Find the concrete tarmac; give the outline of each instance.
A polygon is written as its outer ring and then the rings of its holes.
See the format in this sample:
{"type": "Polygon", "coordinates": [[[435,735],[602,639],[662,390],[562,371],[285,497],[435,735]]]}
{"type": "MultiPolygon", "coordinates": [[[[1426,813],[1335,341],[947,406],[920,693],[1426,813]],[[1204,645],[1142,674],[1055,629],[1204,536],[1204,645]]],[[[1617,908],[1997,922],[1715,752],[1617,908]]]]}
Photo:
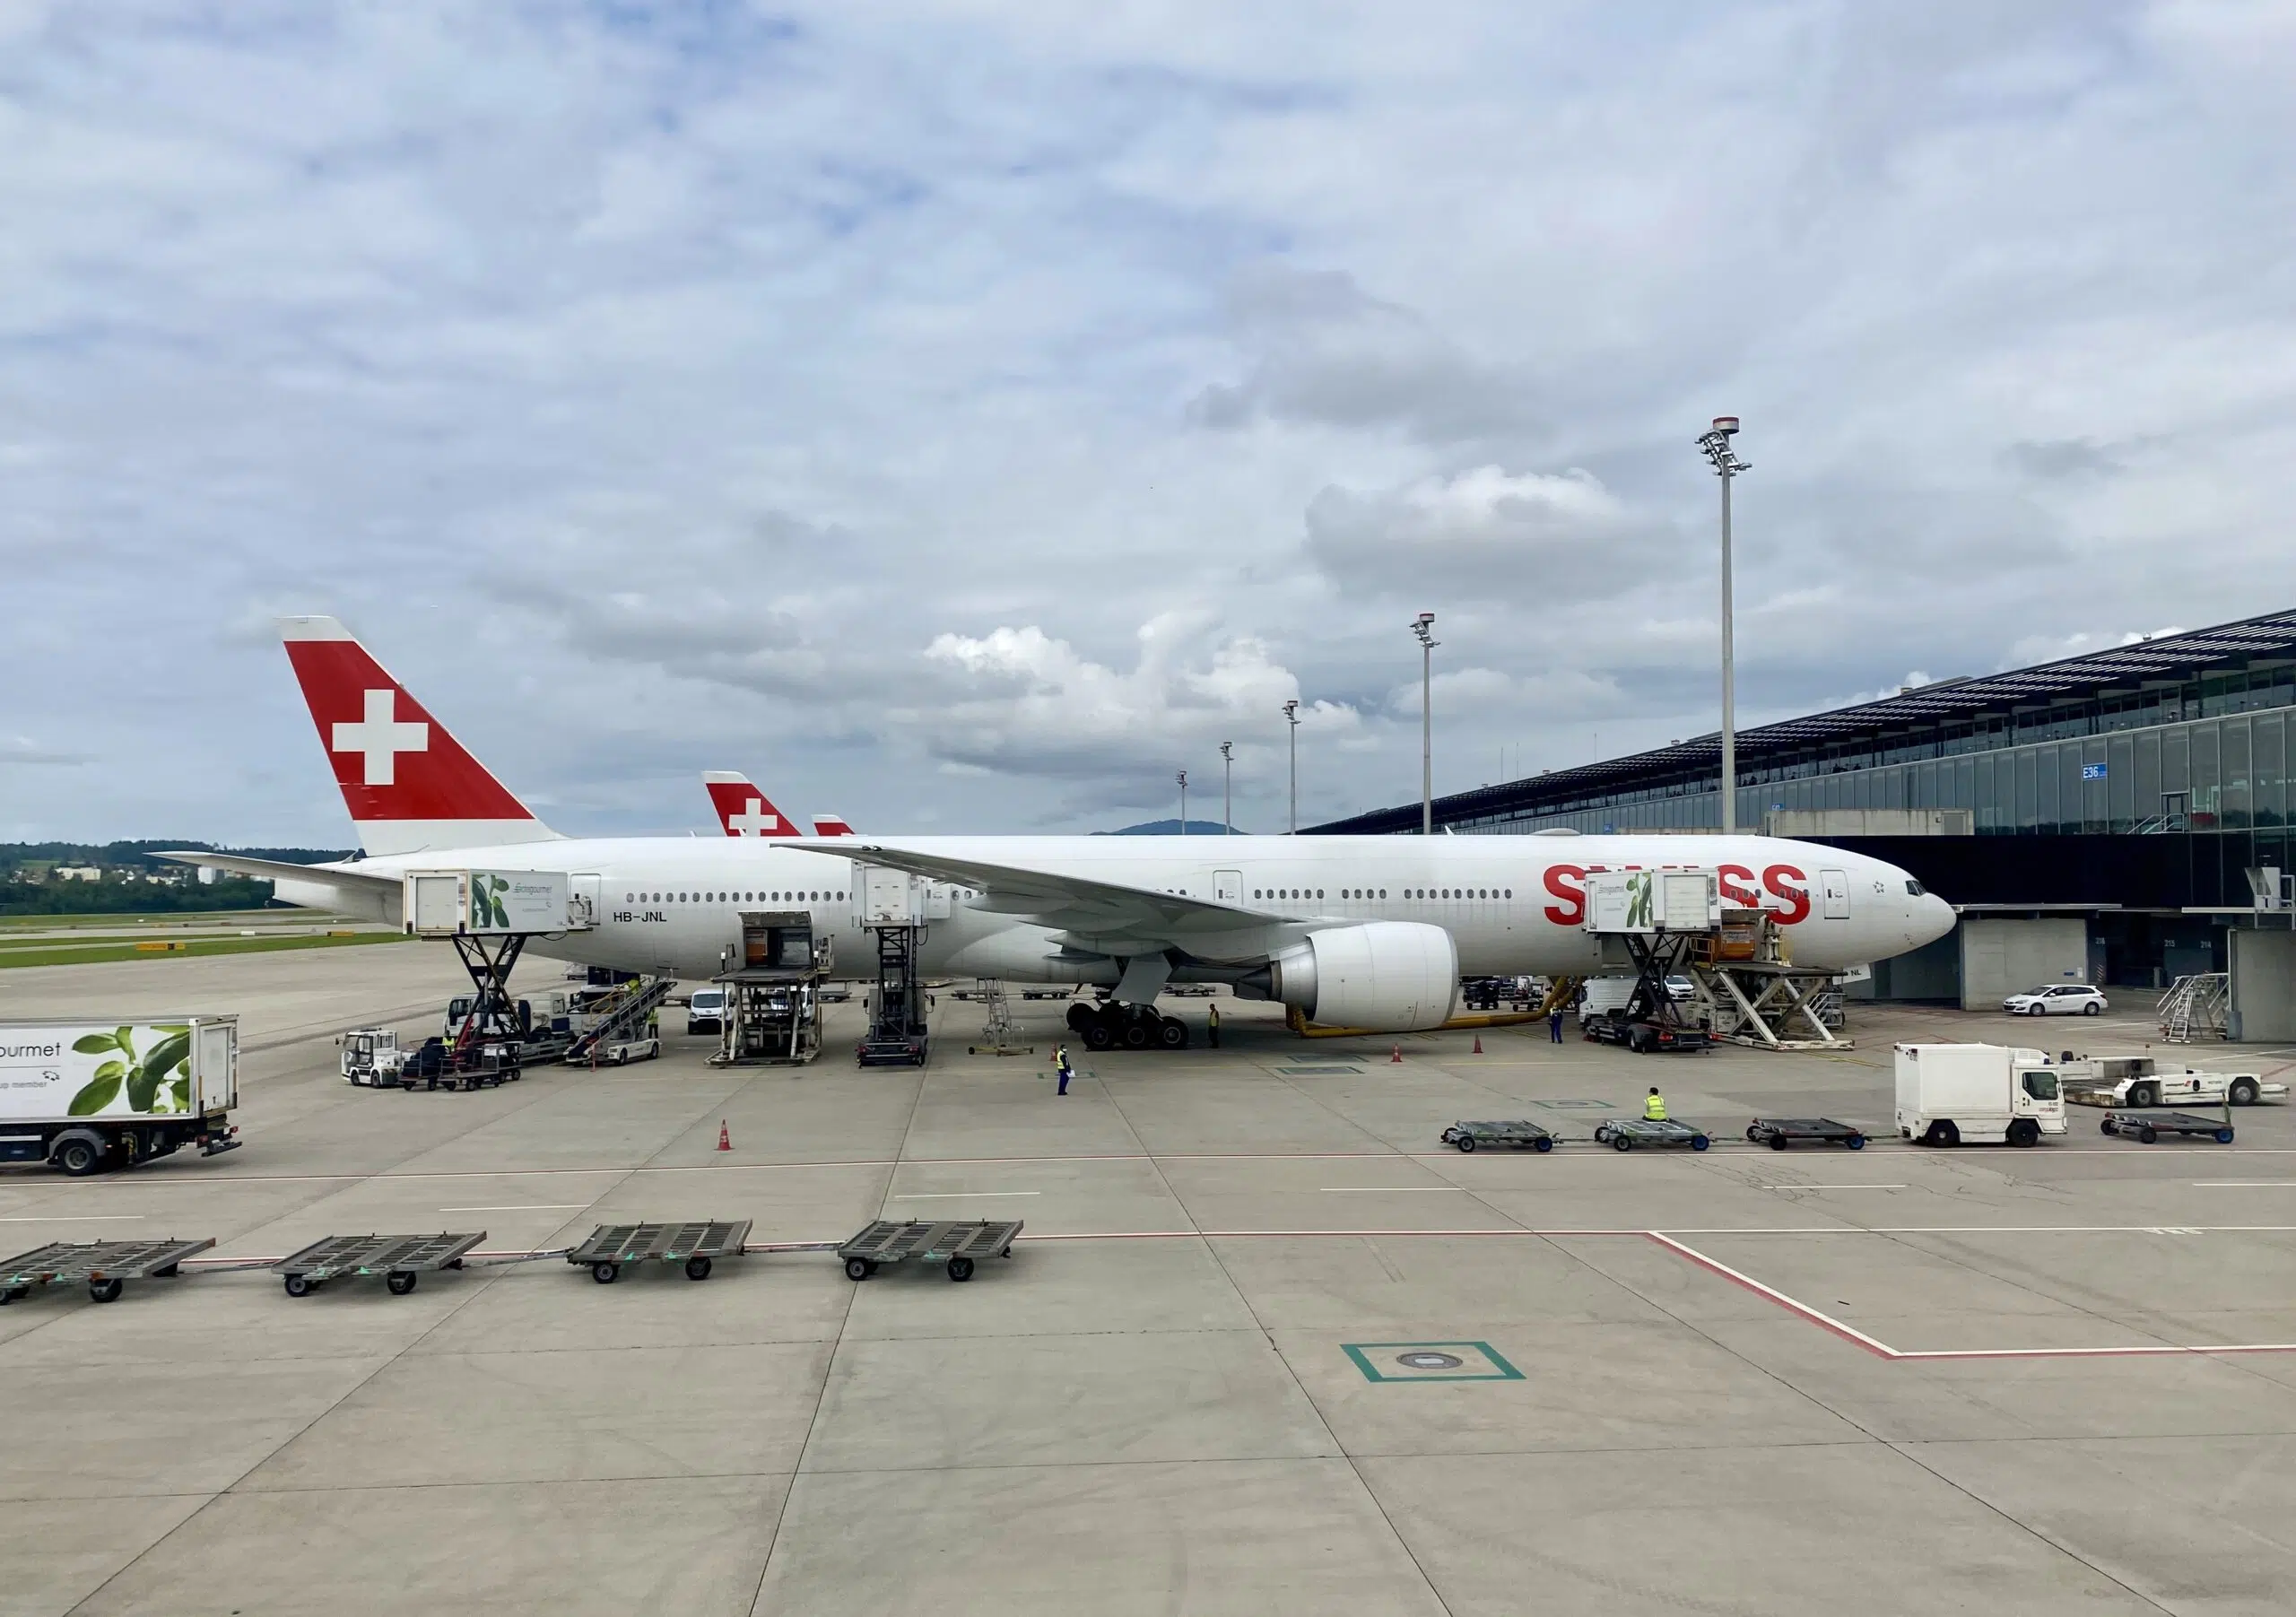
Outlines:
{"type": "MultiPolygon", "coordinates": [[[[478,1095],[353,1091],[335,1077],[333,1031],[382,1018],[426,1032],[463,977],[445,949],[421,947],[30,969],[0,975],[0,1017],[236,1010],[243,1019],[243,1151],[85,1180],[0,1168],[0,1248],[103,1237],[214,1236],[222,1257],[278,1256],[323,1234],[486,1230],[491,1250],[568,1246],[602,1221],[748,1217],[755,1242],[836,1241],[875,1217],[1023,1218],[1023,1240],[964,1285],[916,1265],[851,1283],[822,1252],[729,1258],[702,1284],[664,1268],[601,1285],[560,1261],[426,1275],[408,1297],[351,1280],[291,1300],[271,1274],[208,1272],[138,1284],[109,1307],[62,1286],[0,1309],[0,1613],[2283,1613],[2296,1576],[2296,1117],[2279,1106],[2236,1110],[2236,1145],[2109,1140],[2082,1108],[2062,1142],[1935,1152],[1886,1138],[1893,1040],[1978,1039],[2102,1052],[2144,1046],[2142,1015],[2039,1022],[1929,1010],[1855,1007],[1853,1052],[1643,1058],[1524,1028],[1389,1039],[1299,1040],[1261,1008],[1222,1000],[1222,1050],[1077,1056],[1079,1082],[1056,1098],[1048,1057],[1063,1006],[1013,1001],[1034,1056],[967,1056],[982,1010],[941,996],[928,1069],[856,1071],[858,1005],[836,1008],[829,1054],[808,1069],[712,1070],[672,1010],[665,1059],[613,1072],[553,1069],[478,1095]],[[1531,1117],[1580,1138],[1656,1084],[1717,1140],[1710,1152],[1451,1152],[1436,1135],[1460,1117],[1531,1117]],[[1815,1112],[1874,1127],[1868,1149],[1756,1149],[1742,1138],[1752,1115],[1815,1112]]],[[[2289,1053],[2202,1047],[2199,1056],[2279,1067],[2289,1053]]],[[[1205,1001],[1167,1004],[1201,1028],[1205,1001]]]]}

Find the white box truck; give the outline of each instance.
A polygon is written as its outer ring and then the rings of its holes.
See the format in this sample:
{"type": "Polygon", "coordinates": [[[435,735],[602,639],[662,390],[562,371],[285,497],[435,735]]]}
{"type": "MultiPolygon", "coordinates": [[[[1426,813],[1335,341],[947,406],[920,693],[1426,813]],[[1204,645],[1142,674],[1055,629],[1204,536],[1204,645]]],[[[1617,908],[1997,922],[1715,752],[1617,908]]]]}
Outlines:
{"type": "Polygon", "coordinates": [[[1899,1044],[1895,1049],[1896,1124],[1901,1136],[1934,1146],[1952,1146],[1966,1142],[2005,1142],[2016,1146],[2032,1146],[2045,1135],[2063,1135],[2067,1127],[2058,1072],[2041,1050],[1981,1044],[1899,1044]]]}
{"type": "Polygon", "coordinates": [[[236,1103],[237,1022],[233,1016],[187,1015],[100,1023],[84,1019],[0,1022],[0,1161],[47,1161],[74,1176],[125,1166],[193,1144],[210,1155],[237,1147],[237,1130],[227,1118],[236,1103]]]}

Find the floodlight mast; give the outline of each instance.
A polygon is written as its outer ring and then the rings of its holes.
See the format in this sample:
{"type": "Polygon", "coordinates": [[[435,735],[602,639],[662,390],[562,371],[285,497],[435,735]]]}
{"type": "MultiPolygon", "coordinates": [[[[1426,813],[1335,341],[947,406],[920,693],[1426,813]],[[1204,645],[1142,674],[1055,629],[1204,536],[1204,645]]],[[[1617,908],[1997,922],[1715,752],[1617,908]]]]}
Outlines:
{"type": "Polygon", "coordinates": [[[1283,703],[1283,711],[1290,726],[1290,833],[1297,835],[1297,730],[1300,722],[1298,717],[1299,701],[1295,699],[1283,703]]]}
{"type": "Polygon", "coordinates": [[[1751,469],[1751,465],[1738,458],[1730,441],[1740,429],[1736,416],[1714,417],[1710,430],[1696,441],[1711,464],[1721,483],[1720,524],[1720,637],[1721,656],[1720,790],[1721,831],[1727,836],[1736,830],[1735,749],[1735,682],[1732,535],[1732,485],[1735,475],[1751,469]]]}
{"type": "Polygon", "coordinates": [[[1186,769],[1179,769],[1176,776],[1179,792],[1180,815],[1179,834],[1184,837],[1187,834],[1187,775],[1186,769]]]}
{"type": "Polygon", "coordinates": [[[1219,745],[1223,762],[1223,835],[1232,834],[1231,787],[1232,784],[1232,741],[1224,741],[1219,745]]]}
{"type": "Polygon", "coordinates": [[[1422,836],[1431,835],[1431,649],[1441,643],[1431,638],[1435,614],[1431,612],[1421,612],[1410,626],[1422,648],[1422,836]]]}

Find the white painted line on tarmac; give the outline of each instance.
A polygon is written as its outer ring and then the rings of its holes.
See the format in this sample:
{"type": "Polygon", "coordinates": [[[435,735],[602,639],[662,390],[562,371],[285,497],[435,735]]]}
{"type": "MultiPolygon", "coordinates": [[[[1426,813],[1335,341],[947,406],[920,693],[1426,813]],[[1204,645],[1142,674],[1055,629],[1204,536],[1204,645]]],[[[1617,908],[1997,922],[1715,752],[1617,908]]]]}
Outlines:
{"type": "Polygon", "coordinates": [[[1757,1184],[1756,1188],[1776,1191],[1807,1190],[1897,1190],[1909,1187],[1902,1184],[1846,1184],[1828,1185],[1808,1184],[1757,1184]]]}
{"type": "Polygon", "coordinates": [[[512,1205],[443,1207],[438,1210],[445,1213],[479,1213],[528,1212],[577,1210],[594,1204],[586,1203],[572,1204],[521,1204],[512,1205]]]}
{"type": "Polygon", "coordinates": [[[0,1223],[75,1221],[142,1221],[147,1215],[111,1214],[107,1215],[32,1215],[0,1217],[0,1223]]]}
{"type": "Polygon", "coordinates": [[[2296,1180],[2276,1181],[2202,1181],[2191,1182],[2193,1187],[2283,1188],[2296,1188],[2296,1180]]]}
{"type": "Polygon", "coordinates": [[[1472,1194],[1457,1186],[1414,1186],[1411,1187],[1319,1187],[1324,1193],[1348,1193],[1388,1194],[1427,1192],[1456,1192],[1463,1194],[1472,1194]]]}
{"type": "Polygon", "coordinates": [[[961,1199],[999,1197],[1035,1196],[1040,1195],[1039,1191],[1030,1190],[1026,1191],[997,1192],[905,1193],[894,1195],[890,1199],[961,1199]]]}

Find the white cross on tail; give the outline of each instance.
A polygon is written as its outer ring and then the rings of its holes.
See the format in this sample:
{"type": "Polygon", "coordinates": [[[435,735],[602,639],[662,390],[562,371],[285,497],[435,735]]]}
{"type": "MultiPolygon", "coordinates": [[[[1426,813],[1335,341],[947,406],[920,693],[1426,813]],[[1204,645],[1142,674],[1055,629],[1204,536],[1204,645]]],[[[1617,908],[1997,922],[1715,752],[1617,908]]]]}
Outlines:
{"type": "Polygon", "coordinates": [[[728,816],[728,826],[741,836],[760,836],[780,829],[781,822],[778,815],[764,812],[763,801],[756,796],[747,799],[744,812],[728,816]]]}
{"type": "Polygon", "coordinates": [[[395,760],[398,752],[418,752],[429,750],[429,726],[426,723],[396,721],[396,691],[387,689],[364,691],[362,722],[336,722],[332,728],[331,752],[363,754],[363,785],[389,787],[395,785],[395,760]]]}

